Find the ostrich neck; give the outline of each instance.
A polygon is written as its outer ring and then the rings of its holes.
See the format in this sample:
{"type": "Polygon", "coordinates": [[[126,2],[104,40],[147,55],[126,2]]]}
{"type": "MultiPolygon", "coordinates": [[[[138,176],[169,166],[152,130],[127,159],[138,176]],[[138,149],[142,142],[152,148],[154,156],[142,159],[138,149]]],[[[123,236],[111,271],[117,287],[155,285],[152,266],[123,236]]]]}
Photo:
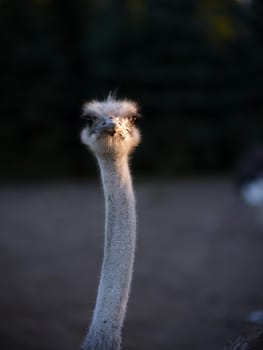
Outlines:
{"type": "Polygon", "coordinates": [[[121,329],[123,324],[130,288],[133,266],[136,235],[136,226],[135,201],[129,169],[127,156],[120,159],[98,159],[101,173],[105,199],[105,237],[104,256],[95,309],[89,332],[84,347],[85,350],[116,350],[120,349],[121,335],[121,329]]]}

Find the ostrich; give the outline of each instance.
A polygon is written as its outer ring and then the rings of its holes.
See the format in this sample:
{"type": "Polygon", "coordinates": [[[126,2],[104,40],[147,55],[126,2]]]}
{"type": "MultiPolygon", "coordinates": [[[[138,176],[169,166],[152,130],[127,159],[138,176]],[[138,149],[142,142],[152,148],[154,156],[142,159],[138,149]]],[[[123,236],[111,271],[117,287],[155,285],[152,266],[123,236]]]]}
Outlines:
{"type": "MultiPolygon", "coordinates": [[[[136,233],[136,224],[135,201],[128,161],[129,157],[140,141],[140,134],[134,123],[139,114],[137,104],[129,100],[117,100],[110,95],[107,99],[101,102],[95,101],[84,104],[83,115],[87,124],[81,133],[81,140],[96,156],[100,169],[104,192],[106,217],[104,256],[96,303],[91,323],[83,344],[83,350],[119,350],[121,346],[121,335],[130,289],[133,268],[136,233]]],[[[224,350],[263,350],[263,333],[246,338],[239,339],[224,350]]]]}
{"type": "Polygon", "coordinates": [[[135,200],[128,161],[130,155],[140,141],[140,134],[134,123],[138,115],[138,108],[136,103],[128,100],[117,100],[110,95],[104,102],[93,101],[83,105],[83,116],[86,120],[87,126],[81,131],[81,140],[96,156],[100,169],[105,199],[105,208],[106,214],[104,256],[96,303],[92,321],[83,345],[83,350],[120,350],[121,338],[121,332],[126,311],[132,276],[136,235],[136,223],[135,200]]]}

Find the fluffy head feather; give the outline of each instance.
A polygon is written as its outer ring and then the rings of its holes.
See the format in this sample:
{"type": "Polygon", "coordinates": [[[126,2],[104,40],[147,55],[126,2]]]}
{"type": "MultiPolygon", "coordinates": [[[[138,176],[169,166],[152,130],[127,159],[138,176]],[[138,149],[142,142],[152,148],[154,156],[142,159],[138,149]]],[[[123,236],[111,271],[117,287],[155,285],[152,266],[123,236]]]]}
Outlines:
{"type": "Polygon", "coordinates": [[[117,100],[110,94],[105,101],[100,101],[94,100],[90,102],[84,104],[83,109],[83,117],[88,115],[98,117],[105,115],[119,117],[130,117],[134,116],[137,117],[139,116],[137,103],[127,99],[121,100],[117,100]]]}

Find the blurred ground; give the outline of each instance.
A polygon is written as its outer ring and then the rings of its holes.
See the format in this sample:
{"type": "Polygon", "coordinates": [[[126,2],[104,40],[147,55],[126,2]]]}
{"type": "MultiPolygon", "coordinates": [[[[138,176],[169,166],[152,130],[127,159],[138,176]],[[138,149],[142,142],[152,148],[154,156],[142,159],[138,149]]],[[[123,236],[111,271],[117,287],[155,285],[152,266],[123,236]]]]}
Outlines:
{"type": "MultiPolygon", "coordinates": [[[[129,308],[124,330],[123,350],[172,350],[176,349],[189,350],[219,349],[229,341],[250,328],[244,320],[251,311],[263,308],[263,253],[263,234],[254,219],[254,214],[241,203],[228,179],[201,179],[166,183],[136,183],[139,223],[138,244],[135,271],[129,308]]],[[[0,199],[0,261],[2,281],[0,292],[0,348],[6,350],[66,350],[79,349],[93,310],[102,255],[103,235],[103,198],[97,182],[92,184],[39,185],[24,187],[2,187],[0,199]]]]}

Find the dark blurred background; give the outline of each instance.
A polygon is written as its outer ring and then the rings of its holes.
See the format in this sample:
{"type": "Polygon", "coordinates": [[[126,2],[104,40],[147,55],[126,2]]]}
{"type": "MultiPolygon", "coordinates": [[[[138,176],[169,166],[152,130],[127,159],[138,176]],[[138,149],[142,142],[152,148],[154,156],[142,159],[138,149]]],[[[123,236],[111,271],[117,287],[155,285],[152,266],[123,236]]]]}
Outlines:
{"type": "MultiPolygon", "coordinates": [[[[144,140],[135,152],[132,166],[136,179],[138,226],[138,241],[132,292],[123,334],[123,350],[185,350],[222,349],[229,341],[263,326],[263,253],[263,205],[251,208],[242,200],[233,184],[236,162],[244,152],[263,142],[263,6],[260,0],[68,0],[0,0],[0,165],[0,350],[66,350],[79,349],[92,315],[96,295],[103,250],[104,203],[95,160],[79,142],[81,105],[87,100],[107,98],[109,91],[116,91],[119,98],[126,97],[138,101],[143,117],[139,122],[144,140]]],[[[262,178],[262,148],[259,147],[261,164],[257,171],[262,178]]]]}
{"type": "Polygon", "coordinates": [[[95,98],[105,98],[109,91],[116,90],[119,97],[127,97],[137,100],[141,106],[144,118],[141,122],[144,140],[135,158],[136,172],[143,174],[167,175],[224,172],[231,169],[236,158],[246,148],[261,141],[263,130],[263,95],[262,82],[263,76],[262,5],[256,1],[248,8],[232,0],[203,0],[197,1],[151,0],[78,0],[70,1],[52,0],[10,1],[0,0],[0,19],[1,51],[0,59],[1,159],[1,180],[62,179],[94,176],[96,169],[93,162],[87,161],[88,154],[80,144],[78,135],[81,126],[80,111],[83,101],[95,98]]]}

